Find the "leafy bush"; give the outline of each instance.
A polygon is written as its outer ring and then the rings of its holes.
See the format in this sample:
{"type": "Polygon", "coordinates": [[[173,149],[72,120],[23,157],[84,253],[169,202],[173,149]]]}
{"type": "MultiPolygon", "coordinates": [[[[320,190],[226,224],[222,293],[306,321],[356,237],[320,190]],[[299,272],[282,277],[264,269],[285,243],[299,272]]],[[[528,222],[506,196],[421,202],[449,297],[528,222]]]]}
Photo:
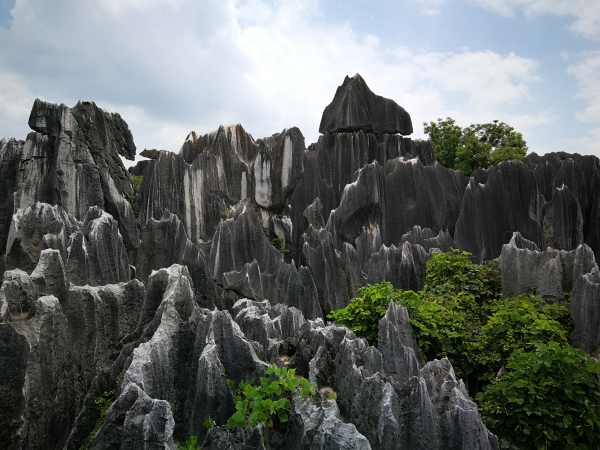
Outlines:
{"type": "Polygon", "coordinates": [[[467,252],[453,249],[449,252],[434,254],[427,264],[424,291],[442,295],[458,295],[464,293],[472,295],[479,302],[488,301],[498,298],[501,292],[501,283],[500,272],[496,262],[489,262],[484,265],[476,265],[470,259],[472,255],[467,252]]]}
{"type": "Polygon", "coordinates": [[[176,446],[177,450],[200,450],[201,448],[198,443],[197,436],[193,435],[192,435],[188,437],[188,438],[184,443],[178,444],[176,446]]]}
{"type": "Polygon", "coordinates": [[[495,380],[482,392],[476,398],[481,407],[481,414],[487,426],[499,436],[502,448],[521,449],[572,449],[589,448],[600,443],[600,388],[597,376],[600,371],[600,363],[594,363],[584,352],[569,345],[550,341],[548,344],[538,344],[533,351],[516,350],[510,357],[507,366],[508,372],[500,378],[495,380]]]}
{"type": "Polygon", "coordinates": [[[376,345],[378,337],[379,320],[384,316],[389,306],[390,299],[397,303],[401,297],[408,297],[419,296],[412,291],[405,291],[395,290],[390,282],[384,281],[377,284],[365,286],[359,289],[359,296],[355,298],[351,299],[350,303],[344,308],[330,312],[327,317],[331,319],[337,324],[344,325],[351,330],[355,332],[358,336],[366,338],[371,345],[376,345]]]}
{"type": "Polygon", "coordinates": [[[546,303],[538,296],[522,295],[515,298],[500,297],[500,274],[495,263],[478,266],[472,263],[469,252],[455,251],[434,255],[428,263],[424,289],[420,293],[396,290],[388,281],[361,288],[359,297],[352,299],[347,307],[330,313],[328,317],[354,331],[374,345],[377,340],[379,321],[387,310],[390,300],[403,305],[408,309],[415,338],[427,359],[449,357],[459,378],[464,378],[470,391],[481,405],[483,418],[487,426],[498,435],[504,448],[542,448],[546,449],[585,448],[600,441],[600,389],[597,376],[600,371],[600,363],[592,363],[588,356],[567,344],[572,321],[565,303],[546,303]]]}
{"type": "Polygon", "coordinates": [[[570,316],[566,305],[555,303],[546,303],[540,297],[523,295],[514,298],[506,297],[491,306],[490,310],[491,314],[481,331],[477,340],[476,351],[478,360],[488,373],[483,375],[491,379],[504,364],[515,350],[533,351],[538,344],[554,341],[564,345],[568,344],[568,331],[561,322],[566,322],[570,316]]]}
{"type": "Polygon", "coordinates": [[[424,357],[428,359],[436,359],[447,357],[452,361],[455,371],[459,377],[465,377],[476,370],[477,364],[474,358],[473,347],[477,333],[480,328],[479,312],[480,306],[475,302],[473,296],[463,293],[459,295],[449,295],[445,296],[422,293],[418,302],[410,301],[405,301],[406,297],[400,295],[400,303],[409,310],[410,321],[415,337],[424,357]]]}
{"type": "MultiPolygon", "coordinates": [[[[291,400],[294,394],[298,394],[303,397],[316,396],[315,388],[306,378],[296,377],[294,369],[279,368],[276,364],[271,364],[266,371],[267,377],[260,377],[260,384],[256,386],[244,381],[240,382],[234,397],[236,412],[227,420],[226,427],[251,427],[261,422],[273,428],[273,420],[277,419],[281,423],[288,422],[288,413],[291,407],[291,400]]],[[[233,383],[228,380],[229,385],[233,389],[233,383]]]]}

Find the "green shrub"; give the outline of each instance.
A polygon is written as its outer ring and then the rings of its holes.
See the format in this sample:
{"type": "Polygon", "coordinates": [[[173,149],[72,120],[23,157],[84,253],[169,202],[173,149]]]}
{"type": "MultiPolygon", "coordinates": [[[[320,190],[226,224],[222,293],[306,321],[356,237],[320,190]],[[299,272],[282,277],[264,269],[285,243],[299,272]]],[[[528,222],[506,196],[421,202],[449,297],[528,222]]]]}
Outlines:
{"type": "Polygon", "coordinates": [[[480,405],[482,418],[488,427],[499,436],[502,448],[523,449],[572,449],[589,448],[600,443],[600,388],[597,376],[600,371],[600,363],[594,363],[584,352],[569,345],[550,341],[548,344],[538,344],[533,351],[516,350],[510,357],[505,375],[495,380],[482,392],[476,398],[480,405]]]}
{"type": "Polygon", "coordinates": [[[521,295],[515,298],[505,297],[490,307],[491,314],[482,328],[478,338],[475,350],[478,360],[488,373],[482,376],[489,378],[493,377],[515,350],[533,351],[538,344],[554,341],[564,345],[568,344],[568,331],[563,324],[570,317],[567,305],[555,303],[547,303],[539,297],[526,295],[521,295]]]}
{"type": "Polygon", "coordinates": [[[470,253],[454,249],[449,252],[434,254],[427,264],[424,291],[441,295],[459,295],[464,293],[472,295],[478,303],[489,301],[499,298],[501,293],[501,283],[500,272],[496,262],[492,261],[482,265],[477,265],[472,262],[470,253]]]}
{"type": "MultiPolygon", "coordinates": [[[[316,396],[315,388],[306,378],[296,377],[294,369],[279,368],[276,364],[271,364],[266,371],[267,377],[260,377],[260,384],[256,386],[244,381],[240,382],[238,387],[235,391],[234,399],[236,412],[227,420],[226,427],[251,427],[259,423],[265,423],[267,427],[273,427],[273,420],[277,419],[280,423],[288,422],[288,413],[291,407],[291,399],[296,393],[303,397],[316,396]]],[[[233,389],[233,383],[228,380],[229,385],[233,389]]]]}
{"type": "Polygon", "coordinates": [[[418,298],[418,295],[412,291],[405,291],[395,290],[390,282],[384,281],[377,284],[365,286],[359,289],[359,296],[352,299],[346,307],[338,310],[331,311],[327,317],[336,323],[345,326],[356,333],[358,336],[363,337],[372,345],[376,345],[378,336],[379,321],[385,314],[389,306],[390,299],[397,303],[402,296],[407,298],[414,297],[418,298]]]}
{"type": "Polygon", "coordinates": [[[197,436],[193,435],[192,435],[188,437],[188,438],[184,443],[178,444],[176,446],[177,450],[201,450],[201,448],[198,443],[197,436]]]}
{"type": "Polygon", "coordinates": [[[500,273],[495,263],[479,266],[472,263],[469,252],[455,251],[434,255],[428,263],[424,289],[420,293],[396,290],[388,281],[360,288],[359,297],[352,299],[347,307],[330,313],[328,317],[346,326],[375,345],[377,341],[379,322],[387,310],[390,300],[408,308],[412,328],[420,349],[428,359],[449,357],[458,376],[464,378],[471,394],[477,397],[485,424],[499,436],[503,448],[526,449],[585,448],[600,441],[600,392],[597,375],[600,371],[600,363],[592,363],[588,356],[567,344],[572,321],[565,303],[546,303],[538,296],[522,295],[515,298],[500,297],[500,273]],[[497,375],[503,367],[506,372],[501,376],[497,375]]]}
{"type": "Polygon", "coordinates": [[[284,254],[289,253],[289,249],[285,248],[284,241],[283,239],[276,237],[271,240],[270,243],[276,248],[279,253],[284,254]]]}
{"type": "Polygon", "coordinates": [[[482,308],[475,302],[474,297],[463,292],[459,295],[435,295],[424,293],[420,296],[418,302],[406,301],[406,296],[400,296],[400,304],[407,307],[415,338],[423,354],[426,359],[439,359],[447,356],[452,362],[456,373],[459,377],[465,377],[477,368],[473,347],[477,333],[481,326],[479,309],[482,308]]]}

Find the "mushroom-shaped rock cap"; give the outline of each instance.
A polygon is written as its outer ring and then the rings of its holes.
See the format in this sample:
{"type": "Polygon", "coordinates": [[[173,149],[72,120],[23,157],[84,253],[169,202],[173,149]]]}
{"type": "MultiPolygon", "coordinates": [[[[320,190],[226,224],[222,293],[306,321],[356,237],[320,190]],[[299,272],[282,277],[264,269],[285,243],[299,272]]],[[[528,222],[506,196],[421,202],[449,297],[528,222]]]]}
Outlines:
{"type": "Polygon", "coordinates": [[[361,130],[367,132],[378,134],[395,134],[410,135],[413,131],[410,115],[394,101],[374,94],[360,75],[356,74],[353,78],[347,76],[342,84],[337,90],[333,100],[324,110],[319,129],[320,133],[348,132],[361,130]]]}

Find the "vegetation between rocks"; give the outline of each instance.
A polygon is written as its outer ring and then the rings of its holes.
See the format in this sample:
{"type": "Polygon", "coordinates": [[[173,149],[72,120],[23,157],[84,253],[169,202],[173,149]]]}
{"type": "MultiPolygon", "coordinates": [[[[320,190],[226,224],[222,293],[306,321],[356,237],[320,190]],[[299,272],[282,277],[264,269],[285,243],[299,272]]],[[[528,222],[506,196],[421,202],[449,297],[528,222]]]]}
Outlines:
{"type": "Polygon", "coordinates": [[[379,320],[384,316],[391,301],[408,308],[412,328],[423,357],[430,359],[449,357],[457,375],[464,379],[480,407],[484,423],[499,437],[501,448],[520,449],[589,448],[600,443],[600,389],[598,378],[600,363],[594,363],[586,353],[569,345],[568,339],[571,323],[566,303],[547,303],[538,296],[522,295],[514,298],[500,296],[500,272],[494,264],[479,266],[472,263],[469,252],[455,251],[434,255],[428,263],[424,289],[418,293],[396,289],[388,282],[363,287],[347,307],[330,313],[328,318],[346,326],[373,345],[377,343],[379,320]]]}
{"type": "Polygon", "coordinates": [[[305,378],[297,377],[294,370],[272,364],[266,370],[266,377],[261,377],[257,386],[242,380],[235,389],[232,381],[228,379],[228,384],[235,392],[234,400],[236,412],[227,420],[226,427],[251,427],[259,423],[263,423],[268,427],[273,427],[275,419],[282,423],[288,422],[288,414],[291,408],[291,400],[295,394],[305,397],[314,397],[316,393],[315,387],[305,378]]]}

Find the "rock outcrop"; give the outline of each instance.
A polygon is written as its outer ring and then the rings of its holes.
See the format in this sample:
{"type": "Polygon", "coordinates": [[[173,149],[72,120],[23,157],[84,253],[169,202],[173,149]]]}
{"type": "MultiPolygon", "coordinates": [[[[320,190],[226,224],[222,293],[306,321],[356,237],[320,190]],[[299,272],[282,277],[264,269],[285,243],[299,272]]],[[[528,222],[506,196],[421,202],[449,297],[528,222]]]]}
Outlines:
{"type": "Polygon", "coordinates": [[[352,132],[361,130],[369,133],[380,134],[396,134],[411,135],[413,130],[410,115],[400,106],[392,100],[384,98],[373,93],[360,75],[356,74],[353,78],[346,77],[342,85],[337,89],[333,101],[325,108],[319,129],[320,133],[352,132]]]}
{"type": "Polygon", "coordinates": [[[570,309],[574,324],[572,342],[591,354],[599,349],[600,159],[569,154],[530,155],[522,162],[505,162],[467,177],[436,162],[430,142],[406,138],[413,131],[409,114],[395,102],[373,94],[359,75],[346,79],[323,114],[319,141],[306,147],[301,131],[291,127],[264,139],[255,139],[239,125],[225,126],[203,136],[191,131],[177,155],[163,150],[144,150],[145,160],[126,172],[119,158],[136,156],[132,136],[122,118],[83,101],[72,108],[36,101],[29,122],[33,131],[25,141],[0,140],[0,275],[0,440],[10,449],[80,448],[84,441],[93,448],[170,448],[196,434],[204,448],[367,449],[497,449],[498,441],[486,428],[449,360],[422,361],[405,308],[391,304],[380,323],[377,348],[344,327],[325,322],[328,312],[346,306],[363,285],[388,280],[397,288],[419,290],[424,286],[426,263],[434,253],[455,248],[470,251],[479,262],[499,258],[505,295],[535,292],[552,302],[571,294],[570,309]],[[223,426],[236,409],[228,380],[257,382],[271,363],[291,368],[314,384],[322,396],[312,400],[294,398],[287,423],[238,429],[223,426]],[[102,418],[95,402],[104,397],[108,409],[102,418]],[[131,174],[144,177],[134,195],[131,174]],[[210,431],[202,425],[209,417],[217,424],[210,431]]]}

